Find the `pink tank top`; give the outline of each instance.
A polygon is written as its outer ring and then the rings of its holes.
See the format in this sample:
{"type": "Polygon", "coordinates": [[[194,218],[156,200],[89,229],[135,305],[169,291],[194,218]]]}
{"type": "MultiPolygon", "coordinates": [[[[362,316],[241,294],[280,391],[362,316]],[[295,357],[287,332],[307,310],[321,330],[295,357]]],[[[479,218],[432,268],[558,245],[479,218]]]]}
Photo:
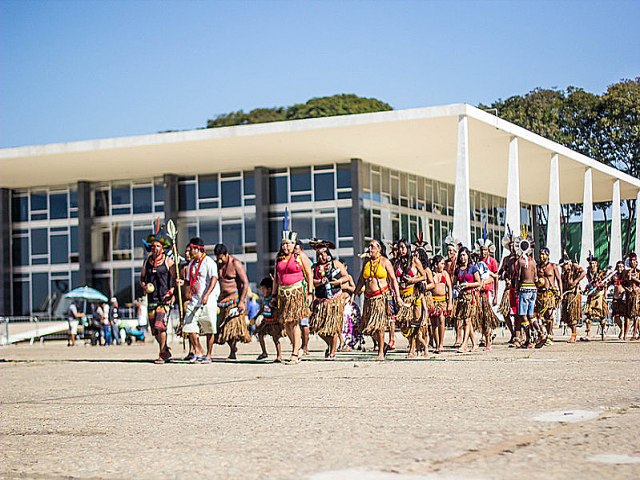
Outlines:
{"type": "Polygon", "coordinates": [[[278,277],[278,283],[283,286],[288,286],[302,281],[304,277],[303,272],[302,261],[293,254],[288,260],[284,260],[278,261],[276,266],[278,277]]]}

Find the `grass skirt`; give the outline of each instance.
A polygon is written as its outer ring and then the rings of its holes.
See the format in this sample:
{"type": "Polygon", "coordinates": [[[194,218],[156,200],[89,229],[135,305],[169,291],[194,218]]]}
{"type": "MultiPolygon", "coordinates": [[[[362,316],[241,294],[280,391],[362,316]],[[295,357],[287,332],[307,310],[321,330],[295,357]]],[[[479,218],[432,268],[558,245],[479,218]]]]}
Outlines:
{"type": "Polygon", "coordinates": [[[499,305],[498,312],[502,315],[505,320],[509,317],[511,313],[510,298],[510,288],[505,288],[499,305]]]}
{"type": "Polygon", "coordinates": [[[561,319],[565,324],[572,327],[580,321],[582,315],[581,308],[581,293],[570,292],[565,294],[562,300],[561,319]]]}
{"type": "Polygon", "coordinates": [[[348,296],[342,294],[331,299],[318,299],[314,302],[313,309],[310,319],[310,330],[315,333],[322,336],[329,336],[338,335],[342,329],[344,321],[344,310],[348,296]]]}
{"type": "Polygon", "coordinates": [[[558,308],[558,292],[554,289],[549,289],[545,290],[538,290],[537,294],[534,313],[539,318],[544,318],[548,319],[552,317],[553,313],[558,308]]]}
{"type": "Polygon", "coordinates": [[[603,292],[598,292],[588,297],[584,312],[585,316],[589,319],[599,319],[599,320],[607,318],[609,314],[609,309],[603,292]]]}
{"type": "Polygon", "coordinates": [[[613,298],[611,306],[612,316],[618,316],[627,317],[627,305],[626,301],[622,298],[613,298]]]}
{"type": "Polygon", "coordinates": [[[468,290],[463,291],[458,295],[455,307],[455,319],[463,325],[467,320],[471,322],[472,328],[477,329],[480,309],[480,299],[477,291],[468,289],[468,290]]]}
{"type": "Polygon", "coordinates": [[[448,305],[448,302],[445,296],[443,300],[434,300],[432,296],[432,307],[428,310],[430,318],[434,319],[438,319],[442,313],[445,317],[445,318],[451,315],[451,312],[447,309],[448,305]]]}
{"type": "Polygon", "coordinates": [[[376,336],[381,331],[385,331],[389,329],[389,323],[390,317],[387,309],[388,305],[388,299],[391,294],[387,292],[374,297],[365,297],[361,322],[361,332],[363,335],[376,336]]]}
{"type": "Polygon", "coordinates": [[[286,332],[283,324],[279,323],[277,320],[263,321],[258,328],[257,326],[256,333],[259,335],[270,335],[276,342],[279,338],[286,337],[286,332]]]}
{"type": "Polygon", "coordinates": [[[401,298],[406,305],[400,306],[396,315],[395,320],[396,326],[398,326],[402,329],[403,333],[406,328],[409,328],[414,321],[414,306],[418,298],[415,293],[403,294],[401,292],[401,298]]]}
{"type": "Polygon", "coordinates": [[[218,317],[218,343],[223,344],[229,342],[235,341],[243,343],[251,343],[251,338],[247,327],[246,314],[239,315],[232,318],[228,318],[229,312],[231,309],[236,307],[236,303],[225,307],[220,307],[220,311],[218,317]]]}
{"type": "Polygon", "coordinates": [[[276,315],[280,322],[284,324],[291,323],[296,323],[310,315],[310,311],[307,305],[307,298],[304,286],[301,282],[290,286],[279,286],[278,291],[278,302],[276,315]]]}
{"type": "Polygon", "coordinates": [[[499,326],[500,322],[492,307],[487,294],[481,294],[478,315],[478,321],[477,328],[484,335],[488,335],[499,326]]]}
{"type": "Polygon", "coordinates": [[[640,317],[640,290],[631,291],[627,293],[627,306],[628,318],[633,319],[640,317]]]}

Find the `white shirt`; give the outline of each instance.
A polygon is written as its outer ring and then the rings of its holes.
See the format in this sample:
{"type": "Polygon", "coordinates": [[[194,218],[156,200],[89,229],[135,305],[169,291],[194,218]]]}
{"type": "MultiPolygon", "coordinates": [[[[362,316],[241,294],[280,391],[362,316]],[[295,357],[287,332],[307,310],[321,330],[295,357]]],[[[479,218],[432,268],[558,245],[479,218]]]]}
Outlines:
{"type": "MultiPolygon", "coordinates": [[[[187,271],[186,279],[192,288],[191,293],[190,306],[196,306],[201,304],[202,297],[205,292],[208,285],[213,277],[218,278],[218,270],[216,262],[210,256],[205,256],[201,261],[201,266],[194,260],[190,261],[187,271]],[[192,283],[191,275],[197,276],[192,283]]],[[[208,304],[216,303],[220,292],[219,282],[216,281],[216,284],[210,295],[208,304]]]]}

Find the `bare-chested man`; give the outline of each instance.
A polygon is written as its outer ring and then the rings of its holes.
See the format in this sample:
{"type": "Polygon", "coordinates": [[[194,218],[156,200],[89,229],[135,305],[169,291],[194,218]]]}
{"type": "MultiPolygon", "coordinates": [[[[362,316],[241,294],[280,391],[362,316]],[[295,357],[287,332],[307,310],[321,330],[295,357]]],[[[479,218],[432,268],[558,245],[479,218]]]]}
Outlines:
{"type": "Polygon", "coordinates": [[[561,320],[572,330],[570,339],[567,343],[575,343],[577,334],[577,325],[582,316],[581,305],[581,293],[579,284],[586,274],[585,270],[576,262],[571,261],[569,257],[565,255],[561,262],[561,266],[562,270],[561,275],[563,296],[562,294],[561,320]]]}
{"type": "Polygon", "coordinates": [[[218,333],[215,341],[221,345],[225,343],[229,344],[230,350],[229,359],[236,359],[237,342],[249,343],[251,339],[247,326],[246,319],[247,295],[249,283],[244,266],[241,261],[229,254],[227,247],[223,244],[217,244],[214,249],[214,253],[218,266],[218,272],[221,291],[217,306],[221,309],[218,318],[218,333]]]}
{"type": "Polygon", "coordinates": [[[549,261],[550,250],[546,247],[542,247],[539,254],[540,261],[537,266],[537,295],[535,309],[535,317],[543,324],[546,334],[546,344],[551,346],[553,338],[553,328],[556,310],[557,310],[562,293],[562,284],[560,270],[557,264],[549,261]]]}
{"type": "Polygon", "coordinates": [[[612,316],[616,324],[620,330],[618,338],[626,341],[629,328],[629,324],[628,315],[626,309],[626,304],[624,283],[626,274],[624,262],[620,260],[616,264],[615,269],[615,273],[609,281],[609,285],[613,287],[613,295],[611,307],[612,316]]]}
{"type": "Polygon", "coordinates": [[[604,335],[605,323],[609,313],[605,294],[607,285],[603,281],[607,272],[600,269],[597,258],[590,254],[587,259],[589,264],[586,273],[586,277],[588,282],[586,306],[584,312],[586,320],[586,327],[585,336],[579,339],[583,341],[589,341],[592,321],[596,321],[600,323],[601,327],[602,340],[604,340],[604,335]]]}
{"type": "Polygon", "coordinates": [[[629,268],[626,273],[625,278],[625,284],[627,300],[627,313],[633,330],[632,335],[632,340],[640,339],[640,269],[638,269],[638,259],[636,253],[631,253],[629,256],[629,268]]]}
{"type": "Polygon", "coordinates": [[[520,328],[524,329],[526,337],[525,342],[522,346],[524,348],[532,348],[531,337],[531,324],[534,317],[534,312],[537,293],[536,283],[537,277],[537,266],[531,248],[522,254],[517,261],[516,287],[518,292],[518,316],[516,320],[516,333],[520,328]]]}

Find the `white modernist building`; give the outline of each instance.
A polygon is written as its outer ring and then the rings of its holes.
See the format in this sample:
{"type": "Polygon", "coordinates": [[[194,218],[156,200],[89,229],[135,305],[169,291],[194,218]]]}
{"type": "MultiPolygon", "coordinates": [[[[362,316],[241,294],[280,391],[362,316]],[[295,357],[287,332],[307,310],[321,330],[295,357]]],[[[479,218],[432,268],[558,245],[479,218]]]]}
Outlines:
{"type": "MultiPolygon", "coordinates": [[[[276,244],[280,216],[286,206],[292,211],[294,228],[302,230],[302,238],[326,236],[336,242],[338,253],[355,269],[364,241],[375,236],[387,240],[424,230],[437,251],[449,230],[468,245],[477,238],[484,224],[488,224],[491,237],[498,243],[507,225],[516,233],[524,223],[536,229],[532,206],[548,205],[547,242],[553,261],[561,258],[561,204],[582,203],[584,207],[581,250],[582,260],[593,247],[593,202],[613,201],[610,254],[613,261],[622,257],[620,203],[623,199],[640,199],[640,180],[467,104],[323,118],[4,149],[0,150],[0,275],[0,314],[22,313],[42,310],[48,299],[77,284],[90,283],[129,302],[137,293],[135,279],[142,255],[137,244],[156,214],[177,219],[183,236],[199,234],[210,244],[223,240],[247,264],[250,274],[261,276],[267,273],[276,244]]],[[[636,228],[636,250],[640,245],[640,228],[636,228]]]]}

